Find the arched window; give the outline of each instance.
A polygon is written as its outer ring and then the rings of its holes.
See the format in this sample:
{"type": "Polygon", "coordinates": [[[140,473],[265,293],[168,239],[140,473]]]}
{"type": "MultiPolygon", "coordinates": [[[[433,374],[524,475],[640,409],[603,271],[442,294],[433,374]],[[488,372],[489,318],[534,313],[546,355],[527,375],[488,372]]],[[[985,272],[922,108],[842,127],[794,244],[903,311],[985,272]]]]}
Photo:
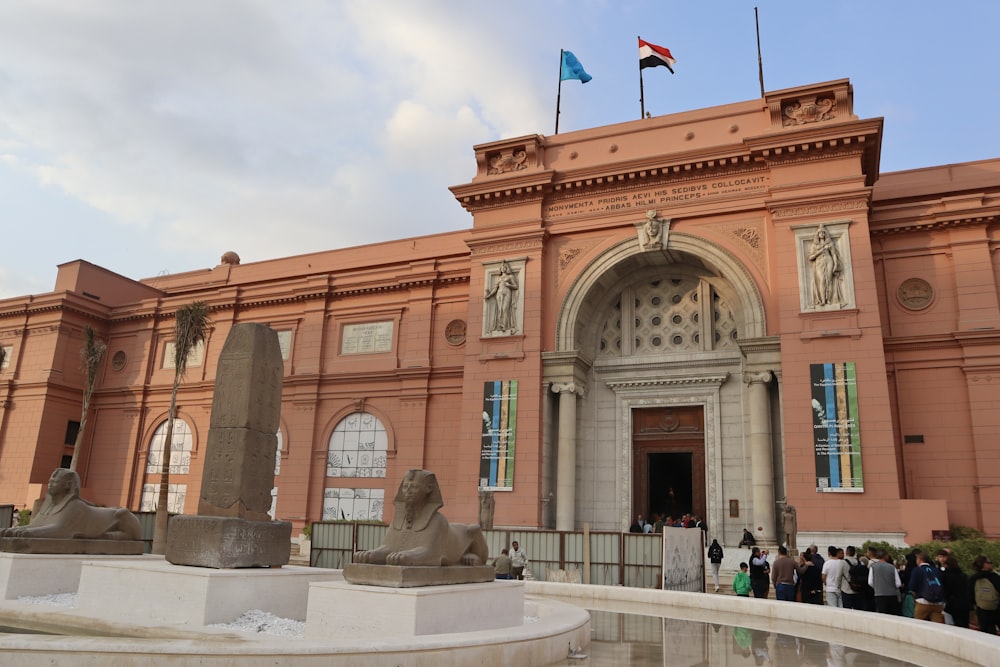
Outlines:
{"type": "MultiPolygon", "coordinates": [[[[283,442],[282,433],[279,427],[276,433],[277,443],[274,472],[274,477],[277,478],[280,473],[280,467],[283,442]]],[[[268,513],[273,521],[276,517],[276,508],[278,489],[276,478],[275,483],[271,491],[272,502],[268,513]]]]}
{"type": "MultiPolygon", "coordinates": [[[[190,463],[192,444],[192,435],[189,426],[183,419],[177,418],[174,422],[171,447],[171,457],[169,469],[171,475],[178,474],[188,474],[190,470],[190,463]]],[[[159,474],[162,468],[164,445],[167,432],[168,423],[165,419],[156,429],[150,442],[147,469],[147,474],[159,474]]]]}
{"type": "MultiPolygon", "coordinates": [[[[187,475],[190,471],[191,452],[193,439],[190,427],[182,418],[174,419],[169,469],[171,475],[187,475]]],[[[164,420],[154,432],[150,441],[146,471],[147,475],[160,475],[162,468],[164,445],[167,432],[168,421],[164,420]]],[[[168,513],[183,513],[186,496],[187,483],[170,483],[168,487],[168,513]]],[[[159,483],[146,483],[143,488],[140,511],[155,511],[159,496],[159,483]]]]}
{"type": "Polygon", "coordinates": [[[338,423],[331,436],[328,448],[327,469],[327,477],[341,477],[384,478],[386,474],[386,455],[388,440],[385,428],[376,416],[366,412],[356,412],[347,416],[338,423]]]}
{"type": "MultiPolygon", "coordinates": [[[[327,463],[327,476],[338,478],[386,478],[386,468],[388,439],[385,427],[375,415],[365,412],[355,412],[342,419],[335,428],[329,441],[327,463]]],[[[384,489],[327,487],[324,491],[323,520],[381,520],[384,506],[384,489]]]]}

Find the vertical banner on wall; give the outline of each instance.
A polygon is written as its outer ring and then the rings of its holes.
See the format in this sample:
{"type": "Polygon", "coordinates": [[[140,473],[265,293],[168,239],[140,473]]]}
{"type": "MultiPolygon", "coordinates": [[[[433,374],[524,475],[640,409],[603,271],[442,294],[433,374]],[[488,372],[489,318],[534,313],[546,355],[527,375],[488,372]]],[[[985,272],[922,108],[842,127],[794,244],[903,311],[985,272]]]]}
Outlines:
{"type": "Polygon", "coordinates": [[[863,492],[863,485],[856,370],[854,362],[810,364],[814,442],[817,492],[863,492]]]}
{"type": "Polygon", "coordinates": [[[513,491],[517,395],[517,380],[507,381],[489,381],[484,383],[484,399],[483,403],[480,478],[480,490],[499,491],[513,491]]]}

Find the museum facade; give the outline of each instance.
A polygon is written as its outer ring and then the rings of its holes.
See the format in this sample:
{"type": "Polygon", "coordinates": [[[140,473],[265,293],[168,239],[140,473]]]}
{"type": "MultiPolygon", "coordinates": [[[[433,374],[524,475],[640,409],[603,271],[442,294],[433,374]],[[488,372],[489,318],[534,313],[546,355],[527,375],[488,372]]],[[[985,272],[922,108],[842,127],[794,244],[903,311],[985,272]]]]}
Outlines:
{"type": "Polygon", "coordinates": [[[761,99],[551,136],[524,136],[475,146],[476,174],[451,192],[473,218],[468,230],[245,264],[230,252],[212,269],[133,281],[82,260],[61,265],[53,292],[0,301],[0,344],[6,352],[0,379],[0,503],[29,504],[41,495],[51,470],[70,458],[81,409],[80,347],[88,324],[107,344],[77,464],[87,499],[146,510],[155,502],[172,381],[173,314],[183,305],[204,300],[212,323],[180,386],[171,460],[171,510],[196,512],[217,360],[229,329],[238,322],[265,322],[278,332],[285,366],[273,513],[289,521],[390,519],[386,504],[409,468],[436,472],[451,520],[476,521],[482,491],[492,491],[495,526],[625,531],[635,514],[704,517],[711,536],[735,546],[745,526],[767,543],[780,540],[783,508],[793,506],[800,540],[842,544],[871,538],[914,543],[957,524],[1000,535],[1000,335],[1000,159],[879,174],[883,120],[856,117],[850,81],[840,80],[768,93],[761,99]]]}

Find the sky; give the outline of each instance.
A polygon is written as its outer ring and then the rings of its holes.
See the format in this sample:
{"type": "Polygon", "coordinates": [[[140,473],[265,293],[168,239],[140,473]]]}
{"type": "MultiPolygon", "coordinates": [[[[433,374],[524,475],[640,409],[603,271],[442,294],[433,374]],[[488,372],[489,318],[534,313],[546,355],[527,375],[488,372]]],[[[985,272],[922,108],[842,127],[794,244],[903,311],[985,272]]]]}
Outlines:
{"type": "Polygon", "coordinates": [[[1000,157],[1000,84],[995,51],[1000,2],[909,0],[802,2],[763,0],[636,1],[622,0],[377,0],[31,0],[0,0],[0,299],[52,291],[58,265],[81,258],[135,280],[213,267],[225,251],[237,251],[243,263],[470,228],[472,220],[447,189],[475,176],[474,144],[554,130],[560,48],[572,51],[593,78],[588,84],[567,80],[562,87],[560,133],[640,118],[637,36],[673,51],[675,75],[660,67],[643,72],[646,111],[659,115],[760,98],[754,7],[758,6],[765,89],[769,91],[849,77],[855,89],[855,112],[860,118],[885,117],[882,172],[1000,157]]]}

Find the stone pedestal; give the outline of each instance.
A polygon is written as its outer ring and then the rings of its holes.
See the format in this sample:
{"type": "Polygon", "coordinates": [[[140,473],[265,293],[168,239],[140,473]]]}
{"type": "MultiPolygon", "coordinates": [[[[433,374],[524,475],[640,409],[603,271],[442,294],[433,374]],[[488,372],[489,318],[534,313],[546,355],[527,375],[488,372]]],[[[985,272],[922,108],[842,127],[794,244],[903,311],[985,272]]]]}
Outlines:
{"type": "Polygon", "coordinates": [[[176,566],[158,559],[154,562],[144,561],[84,562],[80,577],[75,612],[100,619],[137,625],[159,625],[178,624],[195,626],[232,622],[248,610],[257,609],[285,618],[305,621],[310,583],[342,580],[341,572],[334,570],[291,566],[278,569],[212,569],[176,566]]]}
{"type": "Polygon", "coordinates": [[[401,588],[490,582],[495,580],[496,572],[492,566],[459,566],[435,567],[376,565],[370,564],[350,563],[344,567],[344,577],[348,582],[355,584],[401,588]]]}
{"type": "MultiPolygon", "coordinates": [[[[136,556],[93,556],[52,554],[0,553],[0,600],[13,600],[23,596],[37,596],[76,593],[78,589],[82,566],[86,562],[108,562],[117,563],[137,560],[136,556]]],[[[162,561],[159,556],[141,556],[137,559],[150,559],[157,562],[162,561]]]]}
{"type": "Polygon", "coordinates": [[[395,638],[519,627],[524,624],[524,581],[495,580],[488,583],[402,588],[357,585],[344,582],[317,583],[310,586],[306,624],[306,639],[325,639],[333,635],[357,638],[395,638]]]}
{"type": "Polygon", "coordinates": [[[134,556],[143,554],[145,545],[142,540],[83,539],[57,538],[0,537],[0,552],[27,554],[96,555],[125,555],[134,556]]]}
{"type": "Polygon", "coordinates": [[[232,517],[179,515],[171,518],[169,526],[169,538],[166,551],[166,560],[172,564],[212,568],[227,568],[280,567],[289,563],[292,523],[275,521],[251,521],[232,517]]]}

